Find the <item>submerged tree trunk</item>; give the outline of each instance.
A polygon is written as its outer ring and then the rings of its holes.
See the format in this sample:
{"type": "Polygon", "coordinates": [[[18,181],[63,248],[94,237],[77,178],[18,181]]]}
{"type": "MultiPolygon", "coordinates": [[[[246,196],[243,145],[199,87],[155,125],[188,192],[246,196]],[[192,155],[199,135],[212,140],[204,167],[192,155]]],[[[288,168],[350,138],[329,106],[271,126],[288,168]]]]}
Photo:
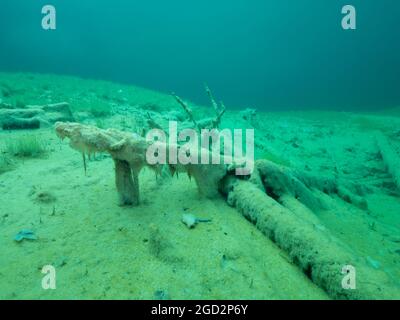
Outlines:
{"type": "Polygon", "coordinates": [[[227,197],[227,202],[238,209],[241,214],[282,249],[287,252],[294,263],[315,283],[326,291],[332,298],[339,299],[392,299],[400,296],[400,291],[384,271],[374,270],[350,250],[347,245],[332,236],[329,232],[320,230],[313,221],[306,221],[287,208],[282,205],[269,196],[258,186],[248,181],[240,180],[234,177],[225,177],[222,190],[227,197]],[[347,273],[343,271],[350,266],[355,268],[355,279],[356,289],[349,289],[343,284],[346,279],[347,273]]]}

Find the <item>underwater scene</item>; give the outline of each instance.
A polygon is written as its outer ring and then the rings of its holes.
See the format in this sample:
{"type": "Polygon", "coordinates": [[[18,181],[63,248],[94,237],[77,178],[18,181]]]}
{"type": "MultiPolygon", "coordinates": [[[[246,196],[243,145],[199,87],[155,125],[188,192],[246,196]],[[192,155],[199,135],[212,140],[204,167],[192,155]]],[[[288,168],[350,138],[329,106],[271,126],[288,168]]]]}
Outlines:
{"type": "Polygon", "coordinates": [[[0,300],[20,299],[263,300],[400,299],[400,46],[399,37],[400,3],[388,0],[372,3],[358,0],[342,1],[278,0],[198,1],[128,1],[2,0],[0,7],[0,300]]]}

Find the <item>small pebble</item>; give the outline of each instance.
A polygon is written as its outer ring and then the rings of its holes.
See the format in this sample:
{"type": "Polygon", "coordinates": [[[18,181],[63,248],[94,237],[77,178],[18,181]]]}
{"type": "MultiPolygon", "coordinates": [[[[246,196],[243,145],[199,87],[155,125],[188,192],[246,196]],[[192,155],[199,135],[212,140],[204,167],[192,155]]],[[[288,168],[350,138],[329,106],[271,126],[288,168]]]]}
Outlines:
{"type": "Polygon", "coordinates": [[[182,217],[182,222],[190,229],[194,228],[197,223],[197,221],[196,217],[190,214],[183,214],[182,217]]]}

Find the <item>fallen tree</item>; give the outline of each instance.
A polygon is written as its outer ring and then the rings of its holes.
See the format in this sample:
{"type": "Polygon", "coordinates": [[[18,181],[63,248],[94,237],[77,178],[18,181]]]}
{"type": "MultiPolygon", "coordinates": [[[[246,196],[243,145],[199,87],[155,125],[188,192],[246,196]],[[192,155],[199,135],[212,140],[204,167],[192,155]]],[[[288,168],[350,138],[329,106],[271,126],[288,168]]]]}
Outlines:
{"type": "Polygon", "coordinates": [[[26,106],[23,108],[14,108],[10,105],[4,104],[0,104],[0,125],[3,130],[30,129],[37,129],[43,126],[48,126],[58,121],[73,121],[74,119],[68,103],[63,102],[61,103],[51,104],[36,106],[26,106]]]}
{"type": "MultiPolygon", "coordinates": [[[[66,123],[58,122],[55,126],[57,135],[62,139],[69,138],[71,147],[81,152],[85,163],[85,154],[89,155],[100,152],[109,153],[114,161],[115,165],[115,175],[117,191],[119,193],[120,205],[138,205],[140,200],[139,191],[139,174],[143,167],[147,167],[153,170],[157,175],[161,173],[163,165],[157,164],[150,164],[146,159],[146,153],[149,147],[154,144],[162,144],[159,142],[150,142],[141,136],[133,133],[125,132],[113,129],[104,130],[93,126],[84,125],[77,123],[66,123]]],[[[179,163],[167,163],[172,175],[182,172],[186,172],[188,176],[194,178],[199,189],[200,193],[208,197],[212,197],[218,194],[219,183],[226,174],[229,168],[233,168],[225,164],[189,164],[184,165],[179,163]]],[[[164,144],[157,149],[166,149],[168,154],[177,154],[181,146],[174,144],[168,146],[164,144]]],[[[200,148],[199,153],[191,156],[201,158],[200,152],[210,159],[210,151],[205,149],[200,148]]]]}
{"type": "Polygon", "coordinates": [[[326,209],[327,205],[324,202],[314,191],[317,190],[331,196],[335,195],[345,201],[362,209],[367,209],[367,203],[363,197],[363,190],[352,183],[344,183],[337,179],[322,177],[318,177],[305,172],[280,165],[268,160],[258,160],[255,165],[255,169],[252,174],[250,180],[261,188],[271,197],[279,202],[282,197],[287,196],[293,197],[308,207],[312,211],[317,212],[322,209],[326,209]]]}
{"type": "MultiPolygon", "coordinates": [[[[219,164],[167,164],[171,173],[186,172],[189,177],[194,177],[200,193],[210,197],[215,196],[220,192],[226,196],[228,204],[234,206],[263,233],[289,254],[292,261],[315,283],[325,290],[331,297],[339,299],[387,299],[400,298],[400,289],[391,280],[384,271],[371,268],[345,244],[335,238],[326,230],[322,230],[316,226],[317,216],[310,220],[304,219],[284,205],[291,199],[304,204],[313,212],[323,211],[325,204],[315,193],[315,189],[330,195],[336,194],[343,197],[342,187],[334,180],[314,177],[273,163],[269,161],[263,160],[255,162],[255,169],[250,177],[238,177],[234,173],[237,166],[234,160],[232,166],[223,161],[219,164]],[[343,268],[350,266],[355,268],[357,275],[357,286],[355,290],[343,288],[343,268]]],[[[109,153],[114,161],[116,186],[119,196],[120,205],[138,205],[140,200],[139,189],[139,173],[143,167],[148,167],[158,174],[161,174],[163,166],[158,164],[149,164],[146,160],[146,151],[150,146],[162,142],[150,142],[136,134],[111,129],[105,130],[76,123],[60,123],[55,126],[57,135],[62,139],[69,138],[70,146],[85,155],[100,152],[109,153]]],[[[167,145],[167,149],[177,153],[180,145],[167,145]]],[[[202,148],[200,152],[210,155],[211,151],[202,148]]],[[[350,199],[358,195],[348,191],[350,199]]]]}
{"type": "Polygon", "coordinates": [[[281,248],[287,252],[294,263],[315,283],[322,288],[332,297],[336,299],[400,299],[400,288],[394,284],[385,272],[373,269],[366,264],[361,257],[357,256],[344,244],[326,231],[322,231],[313,224],[302,220],[292,212],[267,195],[253,183],[228,176],[224,178],[223,191],[229,204],[237,208],[247,220],[251,221],[255,226],[281,248]],[[345,289],[342,285],[344,274],[340,271],[348,265],[353,266],[356,271],[356,289],[345,289]]]}

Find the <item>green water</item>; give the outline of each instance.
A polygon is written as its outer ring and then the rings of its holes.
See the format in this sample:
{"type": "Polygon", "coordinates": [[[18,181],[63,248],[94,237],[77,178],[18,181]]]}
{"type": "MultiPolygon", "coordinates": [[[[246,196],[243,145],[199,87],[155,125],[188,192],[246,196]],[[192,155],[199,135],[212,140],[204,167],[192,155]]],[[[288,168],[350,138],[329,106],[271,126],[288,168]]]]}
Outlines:
{"type": "Polygon", "coordinates": [[[352,1],[357,13],[357,29],[344,31],[341,26],[342,6],[349,4],[345,1],[283,0],[192,1],[131,1],[127,0],[105,1],[68,1],[56,0],[52,2],[57,11],[57,30],[44,31],[41,27],[43,1],[4,0],[1,5],[0,22],[1,37],[0,70],[69,74],[145,86],[166,92],[177,92],[201,104],[208,103],[200,89],[206,81],[230,107],[240,108],[246,106],[262,108],[268,110],[324,108],[338,110],[377,109],[399,105],[400,95],[398,90],[400,69],[398,37],[400,6],[397,0],[367,2],[359,0],[352,1]]]}

